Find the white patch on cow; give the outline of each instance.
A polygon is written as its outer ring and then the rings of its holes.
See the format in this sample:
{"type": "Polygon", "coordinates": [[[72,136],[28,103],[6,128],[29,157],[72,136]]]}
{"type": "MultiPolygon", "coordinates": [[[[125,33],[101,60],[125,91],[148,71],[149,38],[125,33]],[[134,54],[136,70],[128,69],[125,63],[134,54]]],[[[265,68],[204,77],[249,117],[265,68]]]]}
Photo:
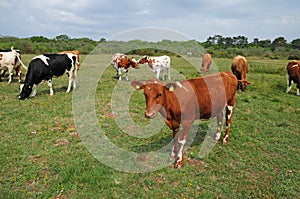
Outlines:
{"type": "Polygon", "coordinates": [[[178,139],[179,147],[178,158],[177,162],[181,162],[183,157],[183,152],[184,146],[186,142],[186,139],[180,140],[180,138],[178,139]]]}
{"type": "Polygon", "coordinates": [[[176,85],[177,84],[179,88],[183,88],[186,92],[189,92],[189,90],[185,87],[178,81],[176,81],[176,85]]]}
{"type": "Polygon", "coordinates": [[[48,85],[50,89],[50,94],[51,96],[55,94],[54,93],[52,86],[52,81],[50,78],[48,81],[48,85]]]}
{"type": "Polygon", "coordinates": [[[151,88],[149,87],[146,88],[149,90],[151,90],[151,88]]]}
{"type": "Polygon", "coordinates": [[[297,67],[299,65],[297,64],[296,64],[291,67],[292,68],[297,67]]]}
{"type": "Polygon", "coordinates": [[[175,150],[175,146],[173,145],[171,154],[171,158],[175,158],[176,155],[175,150]]]}
{"type": "Polygon", "coordinates": [[[219,140],[221,136],[221,134],[222,133],[218,132],[216,134],[215,140],[219,140]]]}
{"type": "Polygon", "coordinates": [[[33,86],[33,91],[31,95],[31,97],[35,97],[37,93],[37,85],[35,83],[33,86]]]}
{"type": "Polygon", "coordinates": [[[45,64],[45,65],[49,66],[48,61],[47,60],[51,59],[49,58],[44,55],[39,55],[37,56],[36,56],[31,60],[38,59],[42,60],[45,64]]]}
{"type": "Polygon", "coordinates": [[[233,107],[234,106],[229,106],[227,107],[230,112],[227,116],[227,119],[230,119],[232,115],[233,107]]]}
{"type": "Polygon", "coordinates": [[[300,93],[299,88],[297,88],[297,94],[299,97],[300,93]]]}
{"type": "Polygon", "coordinates": [[[223,143],[227,143],[227,140],[229,136],[228,134],[226,135],[225,136],[223,140],[223,143]]]}
{"type": "Polygon", "coordinates": [[[20,88],[19,86],[20,90],[20,94],[24,86],[24,84],[20,84],[20,88]]]}

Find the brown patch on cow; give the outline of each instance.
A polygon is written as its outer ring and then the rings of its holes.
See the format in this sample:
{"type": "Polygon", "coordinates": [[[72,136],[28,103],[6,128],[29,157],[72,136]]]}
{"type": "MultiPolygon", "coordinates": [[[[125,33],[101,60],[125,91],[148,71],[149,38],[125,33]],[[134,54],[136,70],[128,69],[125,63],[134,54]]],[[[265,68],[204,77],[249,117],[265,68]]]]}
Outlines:
{"type": "Polygon", "coordinates": [[[79,70],[80,68],[80,52],[77,50],[72,50],[70,51],[64,51],[57,53],[59,54],[63,54],[70,53],[76,55],[78,63],[77,69],[79,70]]]}
{"type": "Polygon", "coordinates": [[[3,54],[0,54],[0,60],[2,60],[3,54]]]}

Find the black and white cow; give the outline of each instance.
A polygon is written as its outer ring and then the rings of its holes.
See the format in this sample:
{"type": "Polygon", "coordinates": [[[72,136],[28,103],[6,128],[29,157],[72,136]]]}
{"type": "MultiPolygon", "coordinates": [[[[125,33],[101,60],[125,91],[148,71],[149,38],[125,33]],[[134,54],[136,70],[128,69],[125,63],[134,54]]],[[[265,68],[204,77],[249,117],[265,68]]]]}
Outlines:
{"type": "Polygon", "coordinates": [[[22,100],[28,98],[32,91],[32,87],[34,89],[31,96],[34,97],[37,92],[37,85],[43,80],[47,80],[50,88],[50,95],[54,94],[52,87],[52,77],[57,77],[61,76],[66,73],[68,74],[69,78],[69,84],[66,92],[70,92],[72,84],[73,82],[73,89],[76,89],[76,83],[75,81],[78,64],[77,60],[76,55],[69,53],[65,54],[47,54],[39,55],[33,58],[29,65],[28,70],[24,84],[21,84],[20,89],[20,94],[19,99],[22,100]]]}

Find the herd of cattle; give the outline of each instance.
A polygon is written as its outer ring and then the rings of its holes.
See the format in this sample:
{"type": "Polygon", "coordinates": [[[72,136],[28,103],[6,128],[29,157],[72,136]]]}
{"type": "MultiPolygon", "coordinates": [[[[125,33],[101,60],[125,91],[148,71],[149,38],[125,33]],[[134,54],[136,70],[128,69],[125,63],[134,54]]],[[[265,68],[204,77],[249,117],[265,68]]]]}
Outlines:
{"type": "MultiPolygon", "coordinates": [[[[175,167],[180,168],[183,162],[184,146],[187,140],[187,137],[193,123],[197,119],[206,119],[217,117],[218,126],[215,141],[219,142],[221,137],[223,118],[223,111],[225,108],[225,119],[226,131],[223,140],[223,145],[228,143],[230,127],[232,120],[232,114],[235,103],[236,93],[238,89],[244,91],[247,85],[252,83],[247,81],[248,65],[246,58],[239,55],[233,58],[231,69],[232,72],[221,72],[205,76],[192,79],[168,83],[164,82],[166,73],[169,81],[171,60],[169,56],[163,56],[153,57],[145,56],[138,60],[131,58],[121,53],[117,53],[113,55],[110,65],[117,71],[117,78],[122,81],[122,73],[125,73],[125,77],[128,82],[128,72],[130,67],[138,69],[140,64],[146,64],[156,77],[145,82],[135,81],[131,82],[132,87],[137,90],[143,90],[146,103],[145,117],[151,119],[156,117],[160,113],[163,117],[166,124],[173,132],[173,148],[170,156],[175,159],[175,167]],[[163,74],[160,81],[160,73],[163,74]]],[[[52,77],[57,76],[61,76],[67,72],[70,81],[66,92],[70,92],[73,84],[73,89],[76,89],[76,75],[80,65],[80,55],[79,51],[66,51],[55,54],[44,54],[36,56],[30,61],[28,68],[22,63],[20,51],[12,49],[6,50],[0,52],[0,79],[8,70],[8,83],[12,82],[12,78],[15,70],[21,82],[21,65],[27,71],[25,81],[21,83],[19,100],[24,100],[30,96],[35,96],[37,92],[37,86],[41,81],[46,80],[50,89],[50,95],[54,94],[52,86],[52,77]]],[[[291,82],[297,83],[297,95],[300,95],[300,62],[294,61],[290,61],[286,67],[287,77],[287,94],[291,89],[291,82]]],[[[212,56],[209,54],[204,54],[202,58],[202,65],[200,70],[204,74],[210,71],[210,67],[212,63],[212,56]]]]}

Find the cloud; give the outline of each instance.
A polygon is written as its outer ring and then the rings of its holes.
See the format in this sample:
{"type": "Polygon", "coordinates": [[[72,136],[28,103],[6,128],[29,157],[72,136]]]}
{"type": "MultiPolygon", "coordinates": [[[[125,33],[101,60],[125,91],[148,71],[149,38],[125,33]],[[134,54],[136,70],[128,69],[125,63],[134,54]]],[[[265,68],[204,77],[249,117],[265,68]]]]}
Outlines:
{"type": "Polygon", "coordinates": [[[172,0],[150,0],[146,1],[124,0],[59,0],[43,1],[25,0],[15,1],[2,0],[0,4],[1,8],[0,17],[1,24],[6,28],[1,30],[1,35],[9,35],[23,37],[29,37],[35,35],[42,35],[48,37],[54,37],[61,33],[66,34],[72,37],[89,37],[93,39],[114,35],[120,32],[136,28],[151,27],[160,27],[170,29],[181,32],[202,41],[215,34],[220,34],[225,36],[244,35],[250,38],[255,37],[268,37],[272,40],[276,35],[285,36],[289,40],[298,36],[300,31],[300,19],[298,12],[300,5],[299,0],[292,3],[288,1],[272,0],[263,1],[259,0],[246,1],[248,0],[228,0],[224,1],[214,0],[207,1],[201,0],[172,0]]]}

